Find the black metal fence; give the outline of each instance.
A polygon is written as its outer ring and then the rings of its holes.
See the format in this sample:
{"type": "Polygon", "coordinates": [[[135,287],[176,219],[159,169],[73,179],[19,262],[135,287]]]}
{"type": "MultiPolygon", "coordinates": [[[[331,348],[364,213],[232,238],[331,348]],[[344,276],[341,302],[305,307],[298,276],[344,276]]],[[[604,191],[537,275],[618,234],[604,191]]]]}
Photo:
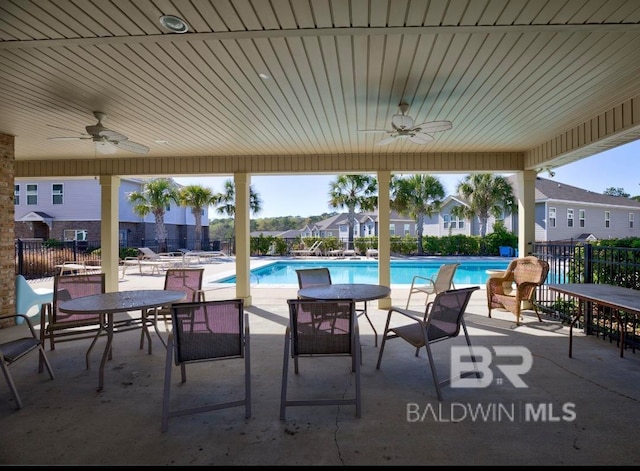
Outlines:
{"type": "MultiPolygon", "coordinates": [[[[603,283],[640,290],[640,248],[602,246],[585,243],[568,243],[547,242],[532,244],[532,254],[548,262],[551,268],[546,283],[603,283]]],[[[61,242],[17,239],[15,243],[16,273],[31,279],[53,276],[60,269],[55,266],[67,262],[100,262],[99,243],[80,241],[61,242]]],[[[625,346],[633,351],[639,346],[640,328],[638,316],[630,313],[616,311],[602,306],[594,306],[590,325],[583,326],[587,331],[611,342],[619,343],[618,319],[622,319],[625,330],[625,346]]],[[[543,285],[536,294],[537,305],[549,315],[567,324],[577,312],[578,305],[569,296],[553,293],[543,285]]],[[[228,255],[234,254],[233,239],[203,241],[202,250],[222,251],[228,255]]],[[[194,241],[181,240],[167,240],[168,252],[194,248],[194,241]]],[[[141,245],[159,252],[159,245],[154,241],[141,241],[141,245]]],[[[285,241],[287,248],[299,239],[285,241]]],[[[121,254],[126,253],[127,247],[121,247],[121,254]]],[[[137,246],[129,249],[135,254],[137,246]]]]}
{"type": "MultiPolygon", "coordinates": [[[[59,266],[66,262],[73,262],[95,264],[99,264],[101,259],[100,242],[83,241],[31,240],[16,239],[15,244],[15,259],[16,275],[21,274],[27,279],[34,279],[52,276],[60,271],[59,266]]],[[[228,255],[233,254],[233,239],[224,239],[222,240],[206,240],[201,244],[202,250],[221,251],[228,255]]],[[[120,258],[123,259],[127,256],[134,256],[138,255],[137,247],[148,247],[158,252],[160,246],[156,241],[142,240],[139,246],[120,246],[120,258]]],[[[184,239],[176,240],[167,240],[167,251],[192,250],[195,245],[194,241],[184,239]]]]}
{"type": "MultiPolygon", "coordinates": [[[[640,248],[601,246],[587,243],[537,243],[533,245],[532,255],[547,261],[551,265],[547,283],[559,284],[566,283],[594,283],[607,284],[640,290],[640,248]]],[[[584,326],[582,318],[577,325],[584,328],[587,333],[595,335],[619,346],[619,323],[623,324],[625,339],[625,347],[633,351],[640,345],[640,329],[638,315],[590,303],[591,314],[589,324],[584,326]]],[[[544,284],[536,293],[537,305],[550,315],[568,324],[578,312],[578,303],[569,296],[551,292],[544,284]]]]}

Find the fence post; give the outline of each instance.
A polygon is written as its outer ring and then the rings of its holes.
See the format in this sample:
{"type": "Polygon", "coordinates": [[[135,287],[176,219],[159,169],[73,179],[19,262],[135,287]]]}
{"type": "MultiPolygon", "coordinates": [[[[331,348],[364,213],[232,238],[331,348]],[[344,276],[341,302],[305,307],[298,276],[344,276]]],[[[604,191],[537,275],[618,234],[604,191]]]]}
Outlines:
{"type": "MultiPolygon", "coordinates": [[[[584,283],[593,283],[593,246],[589,243],[584,243],[584,270],[583,277],[584,283]]],[[[593,331],[592,327],[593,307],[592,302],[586,302],[584,308],[585,310],[584,315],[585,331],[586,335],[592,335],[593,331]]]]}
{"type": "Polygon", "coordinates": [[[18,252],[17,256],[18,260],[18,266],[17,266],[19,275],[23,275],[24,261],[24,245],[22,240],[18,238],[17,242],[17,246],[18,252]]]}

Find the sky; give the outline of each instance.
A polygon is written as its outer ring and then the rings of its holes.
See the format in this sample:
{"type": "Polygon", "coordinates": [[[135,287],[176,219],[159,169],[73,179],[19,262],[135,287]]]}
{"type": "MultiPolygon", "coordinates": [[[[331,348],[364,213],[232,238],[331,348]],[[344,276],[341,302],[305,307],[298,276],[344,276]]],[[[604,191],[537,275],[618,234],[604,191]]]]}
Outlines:
{"type": "MultiPolygon", "coordinates": [[[[262,200],[262,211],[251,218],[267,218],[287,216],[315,216],[336,211],[328,206],[329,183],[335,180],[336,175],[255,176],[251,176],[251,184],[262,200]]],[[[632,196],[640,195],[640,140],[638,140],[561,167],[554,168],[555,175],[552,180],[565,184],[600,193],[611,187],[621,188],[632,196]]],[[[196,184],[211,188],[214,193],[223,192],[223,183],[233,176],[217,177],[201,177],[174,178],[181,185],[196,184]]],[[[443,183],[447,195],[454,193],[456,184],[464,178],[465,174],[435,174],[443,183]]],[[[547,172],[540,172],[539,177],[550,178],[547,172]]],[[[210,218],[222,217],[210,212],[210,218]]]]}

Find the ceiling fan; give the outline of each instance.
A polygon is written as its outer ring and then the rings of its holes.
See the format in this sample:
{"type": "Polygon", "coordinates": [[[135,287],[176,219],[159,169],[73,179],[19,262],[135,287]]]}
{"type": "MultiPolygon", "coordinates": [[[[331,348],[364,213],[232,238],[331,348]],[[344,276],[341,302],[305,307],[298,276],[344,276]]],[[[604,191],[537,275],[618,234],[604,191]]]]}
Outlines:
{"type": "MultiPolygon", "coordinates": [[[[115,131],[106,128],[101,122],[106,119],[107,115],[103,112],[95,111],[93,113],[98,122],[94,125],[85,126],[86,133],[78,133],[82,136],[72,137],[52,137],[47,139],[52,140],[79,140],[90,139],[95,143],[96,151],[102,154],[110,154],[114,153],[119,149],[140,154],[147,154],[150,150],[147,146],[137,143],[128,140],[128,137],[115,131]]],[[[48,125],[60,129],[64,129],[56,126],[48,125]]]]}
{"type": "Polygon", "coordinates": [[[392,142],[396,139],[407,139],[416,144],[426,144],[431,142],[435,139],[432,134],[436,132],[446,131],[452,128],[452,123],[449,121],[433,121],[420,124],[414,126],[414,119],[406,114],[408,110],[409,106],[406,102],[400,102],[398,109],[399,112],[393,115],[391,123],[392,130],[362,130],[359,132],[370,133],[383,132],[391,135],[375,143],[379,146],[388,144],[392,142]]]}

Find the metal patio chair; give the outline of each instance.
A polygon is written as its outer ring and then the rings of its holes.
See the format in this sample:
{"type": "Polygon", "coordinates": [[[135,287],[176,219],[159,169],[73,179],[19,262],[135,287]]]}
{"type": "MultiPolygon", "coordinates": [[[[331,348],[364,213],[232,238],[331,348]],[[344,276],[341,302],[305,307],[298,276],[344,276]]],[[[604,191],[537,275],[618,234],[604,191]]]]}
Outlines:
{"type": "Polygon", "coordinates": [[[286,329],[284,351],[280,411],[280,420],[286,420],[286,407],[297,406],[355,405],[357,418],[361,416],[360,357],[360,349],[357,319],[355,312],[355,302],[351,300],[323,300],[287,299],[289,310],[289,324],[286,329]],[[293,358],[295,374],[299,375],[299,358],[303,357],[311,359],[329,356],[351,356],[351,370],[355,375],[355,393],[350,397],[314,398],[293,400],[288,398],[288,385],[289,357],[293,358]]]}
{"type": "Polygon", "coordinates": [[[426,349],[429,363],[438,399],[442,401],[441,386],[450,384],[454,379],[450,378],[443,381],[439,381],[430,344],[456,338],[462,329],[473,360],[475,364],[470,340],[464,320],[464,314],[472,294],[481,287],[476,286],[439,292],[433,301],[428,303],[424,315],[416,315],[415,311],[394,307],[389,310],[378,358],[376,369],[380,369],[381,362],[386,342],[391,339],[400,338],[415,347],[415,356],[417,357],[422,346],[426,349]],[[392,317],[400,317],[403,322],[396,326],[391,326],[392,317]]]}
{"type": "MultiPolygon", "coordinates": [[[[18,325],[17,318],[22,318],[20,324],[26,323],[31,335],[12,340],[0,344],[0,368],[2,371],[18,409],[22,408],[23,404],[9,370],[9,366],[31,353],[38,351],[41,364],[45,365],[51,379],[55,378],[53,371],[39,338],[38,337],[28,316],[21,314],[0,316],[0,319],[15,318],[18,325]]],[[[41,371],[41,367],[39,367],[39,372],[41,371]]]]}
{"type": "MultiPolygon", "coordinates": [[[[245,406],[245,418],[251,417],[250,336],[248,314],[244,313],[242,299],[230,299],[193,303],[177,303],[172,306],[172,333],[168,336],[164,382],[161,431],[167,431],[169,418],[234,407],[245,406]],[[184,408],[171,408],[170,394],[173,365],[180,366],[182,384],[186,382],[186,366],[198,363],[235,359],[244,359],[244,397],[230,401],[212,402],[205,404],[196,404],[191,396],[181,399],[184,408]]],[[[222,378],[208,377],[213,386],[222,382],[222,378]]],[[[215,390],[207,391],[207,396],[215,394],[215,390]]],[[[217,374],[224,375],[226,370],[220,369],[217,374]]]]}

